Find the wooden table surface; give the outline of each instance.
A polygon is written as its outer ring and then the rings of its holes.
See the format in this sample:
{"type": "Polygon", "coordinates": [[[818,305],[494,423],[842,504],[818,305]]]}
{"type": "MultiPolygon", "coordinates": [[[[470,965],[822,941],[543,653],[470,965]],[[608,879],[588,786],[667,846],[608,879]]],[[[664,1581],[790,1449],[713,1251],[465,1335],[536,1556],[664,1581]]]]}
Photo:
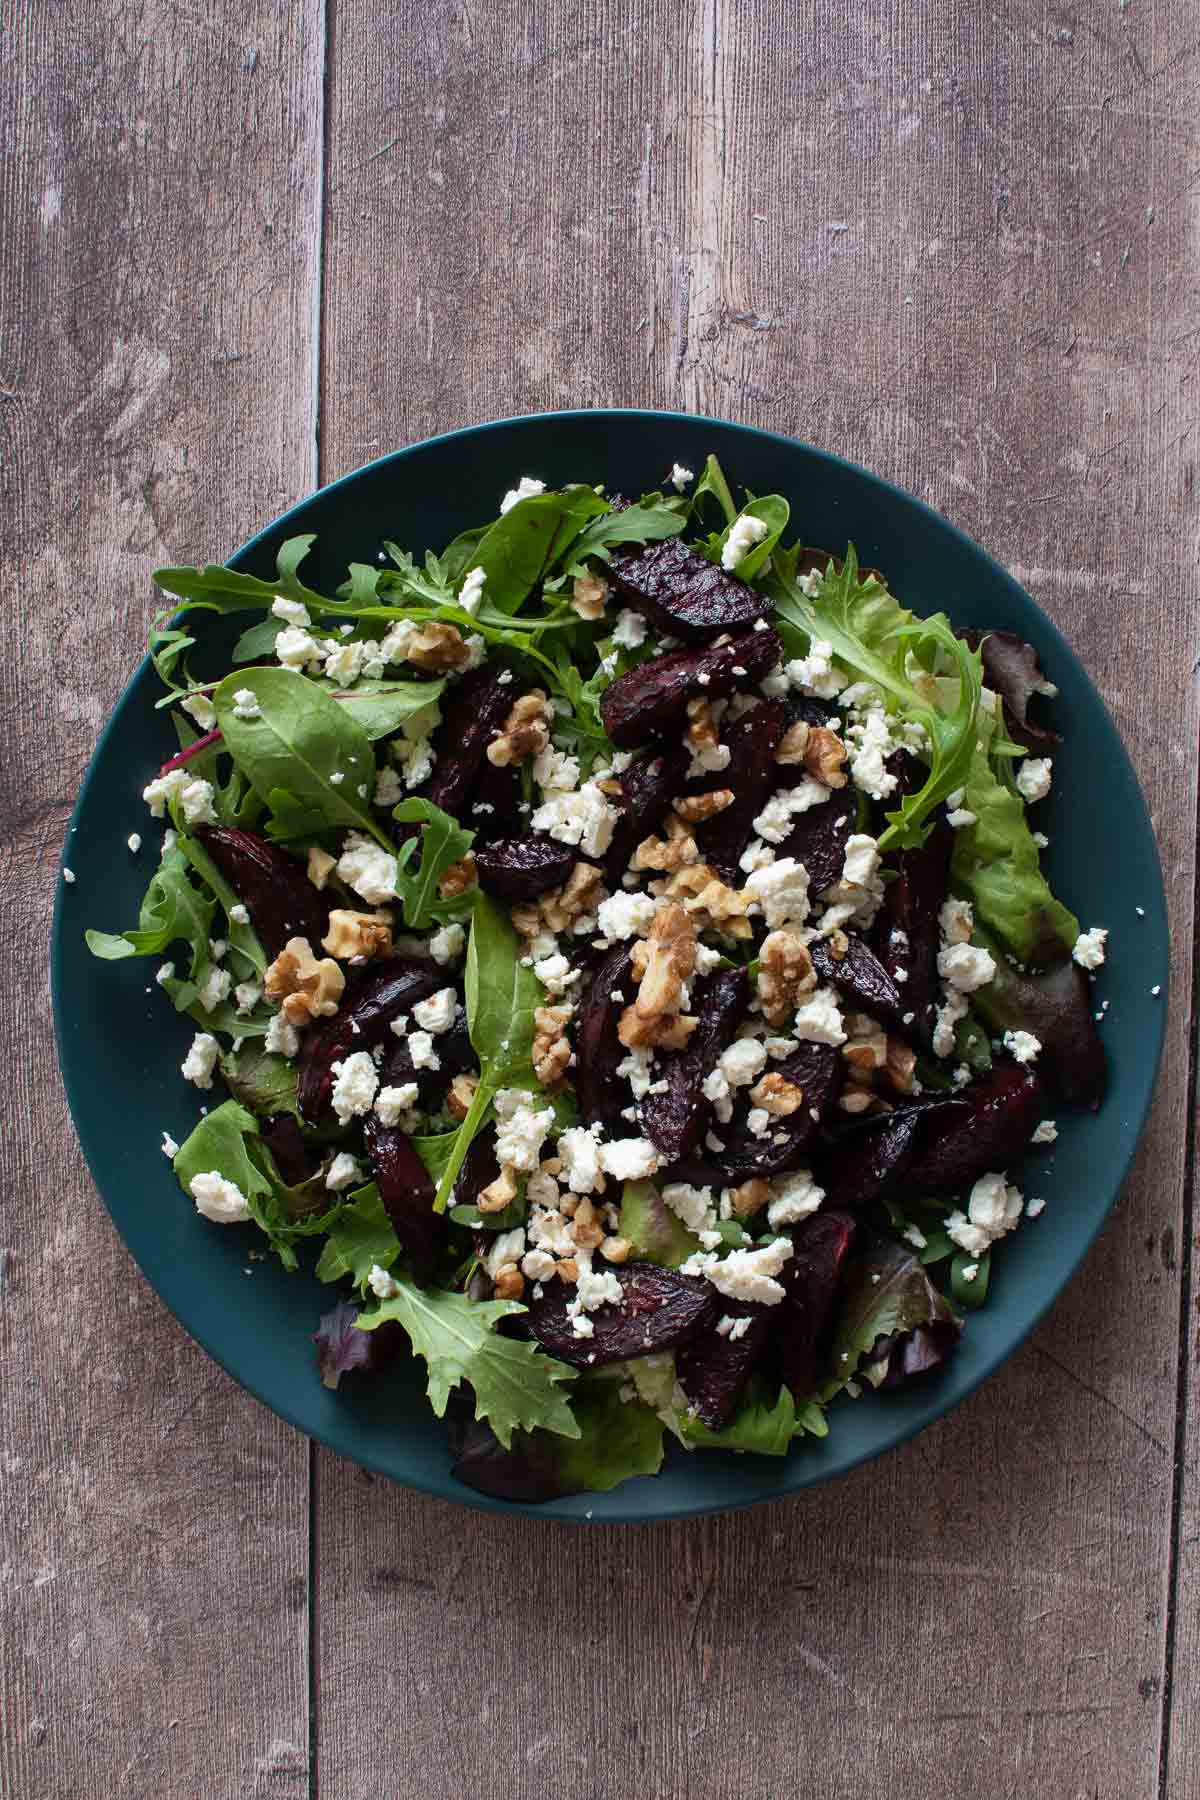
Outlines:
{"type": "Polygon", "coordinates": [[[1200,1792],[1200,1423],[1189,1179],[1197,772],[1200,17],[1192,0],[950,1],[602,0],[596,5],[327,0],[9,0],[0,11],[0,498],[5,1116],[0,1252],[0,1796],[22,1800],[134,1795],[163,1800],[382,1800],[833,1797],[1184,1800],[1200,1792]],[[657,1528],[590,1530],[479,1515],[378,1482],[305,1441],[235,1387],[180,1330],[133,1267],[84,1171],[55,1067],[43,951],[64,823],[98,733],[143,647],[154,565],[218,558],[293,500],[372,456],[434,431],[509,413],[614,402],[681,407],[766,425],[848,454],[928,499],[1008,564],[1070,636],[1125,732],[1156,820],[1172,913],[1175,959],[1169,1042],[1151,1128],[1113,1220],[1054,1313],[986,1389],[915,1443],[837,1484],[755,1512],[657,1528]]]}

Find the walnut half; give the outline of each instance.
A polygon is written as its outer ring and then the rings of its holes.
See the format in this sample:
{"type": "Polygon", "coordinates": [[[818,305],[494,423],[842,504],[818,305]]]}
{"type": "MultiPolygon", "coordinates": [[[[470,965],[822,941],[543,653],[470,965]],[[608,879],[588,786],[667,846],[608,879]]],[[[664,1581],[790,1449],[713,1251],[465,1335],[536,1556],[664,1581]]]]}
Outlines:
{"type": "Polygon", "coordinates": [[[532,1048],[532,1061],[535,1074],[540,1084],[548,1088],[557,1085],[565,1076],[573,1052],[565,1031],[574,1010],[571,1004],[535,1008],[534,1019],[536,1030],[532,1048]]]}
{"type": "Polygon", "coordinates": [[[551,713],[545,691],[535,689],[519,698],[511,708],[498,734],[488,746],[486,754],[489,762],[496,767],[516,766],[533,756],[539,755],[549,745],[551,713]]]}
{"type": "Polygon", "coordinates": [[[446,672],[465,668],[471,657],[471,651],[458,629],[453,624],[431,621],[423,624],[408,640],[404,653],[406,660],[423,669],[432,672],[446,672]]]}
{"type": "Polygon", "coordinates": [[[331,955],[340,959],[386,957],[392,954],[392,914],[386,910],[368,913],[344,909],[333,909],[329,916],[329,928],[321,946],[331,955]]]}
{"type": "Polygon", "coordinates": [[[336,1013],[345,985],[345,976],[338,964],[330,957],[316,959],[308,940],[302,937],[292,937],[265,972],[264,990],[268,998],[280,1002],[280,1010],[287,1021],[294,1026],[304,1026],[317,1016],[329,1017],[336,1013]]]}
{"type": "Polygon", "coordinates": [[[758,980],[758,996],[767,1022],[777,1026],[785,1023],[805,992],[815,987],[816,978],[809,952],[798,931],[783,927],[769,934],[762,944],[758,980]]]}

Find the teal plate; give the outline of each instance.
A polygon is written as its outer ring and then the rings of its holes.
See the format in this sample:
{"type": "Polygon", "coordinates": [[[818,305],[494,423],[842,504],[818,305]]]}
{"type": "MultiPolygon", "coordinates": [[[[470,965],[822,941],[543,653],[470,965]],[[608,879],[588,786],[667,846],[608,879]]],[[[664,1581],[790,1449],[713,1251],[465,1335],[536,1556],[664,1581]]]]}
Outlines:
{"type": "MultiPolygon", "coordinates": [[[[493,515],[500,496],[524,472],[556,485],[576,479],[636,493],[657,486],[675,460],[697,470],[714,451],[734,484],[786,495],[802,539],[837,550],[853,539],[862,562],[880,567],[904,602],[922,614],[943,608],[961,626],[1008,628],[1033,643],[1061,695],[1054,714],[1065,734],[1042,824],[1052,840],[1046,859],[1055,890],[1088,925],[1109,926],[1111,959],[1096,984],[1111,1072],[1110,1094],[1097,1117],[1062,1116],[1054,1154],[1031,1162],[1021,1184],[1048,1206],[998,1251],[988,1306],[969,1317],[959,1352],[944,1374],[910,1391],[835,1404],[824,1442],[804,1441],[784,1460],[673,1450],[660,1476],[534,1508],[484,1499],[452,1478],[443,1426],[427,1409],[420,1364],[331,1392],[318,1381],[309,1337],[332,1294],[305,1271],[289,1276],[273,1261],[247,1262],[251,1232],[208,1225],[183,1198],[158,1144],[164,1129],[181,1141],[197,1120],[198,1096],[178,1075],[194,1026],[172,1012],[153,985],[154,961],[96,962],[84,948],[84,926],[118,930],[133,920],[158,844],[139,791],[175,746],[152,668],[143,661],[103,734],[79,796],[64,854],[77,882],[60,886],[53,929],[52,972],[57,1040],[70,1105],[90,1171],[132,1256],[182,1324],[237,1381],[291,1423],[346,1457],[419,1490],[491,1510],[610,1522],[680,1517],[776,1499],[837,1475],[899,1444],[962,1400],[1018,1346],[1071,1278],[1115,1201],[1149,1108],[1163,1036],[1168,956],[1164,893],[1154,836],[1134,772],[1105,706],[1066,641],[1024,591],[981,548],[915,498],[852,464],[781,436],[725,422],[634,411],[577,411],[496,422],[425,441],[373,463],[302,502],[236,552],[231,565],[270,578],[278,543],[300,531],[320,534],[304,579],[329,592],[352,560],[371,561],[386,536],[420,552],[493,515]],[[141,831],[147,848],[131,857],[125,838],[141,831]]],[[[214,619],[213,672],[239,628],[214,619]]]]}

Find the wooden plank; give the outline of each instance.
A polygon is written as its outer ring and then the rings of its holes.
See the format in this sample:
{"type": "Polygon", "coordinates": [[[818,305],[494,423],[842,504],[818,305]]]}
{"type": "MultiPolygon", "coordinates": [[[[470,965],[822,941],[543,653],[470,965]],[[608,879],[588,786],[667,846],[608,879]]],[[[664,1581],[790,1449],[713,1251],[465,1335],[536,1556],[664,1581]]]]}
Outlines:
{"type": "Polygon", "coordinates": [[[84,1168],[55,1070],[43,949],[66,817],[95,738],[144,646],[154,565],[220,554],[315,480],[313,307],[317,276],[323,25],[318,0],[285,9],[248,0],[234,29],[209,8],[16,2],[5,9],[0,50],[0,304],[6,321],[0,375],[0,579],[6,704],[0,713],[5,968],[25,971],[3,994],[5,1207],[0,1228],[0,1566],[0,1794],[58,1800],[111,1791],[192,1800],[308,1795],[308,1462],[305,1442],[246,1397],[190,1342],[149,1291],[118,1241],[84,1168]]]}
{"type": "MultiPolygon", "coordinates": [[[[1067,631],[1114,707],[1148,789],[1168,872],[1178,970],[1188,969],[1194,866],[1196,704],[1182,672],[1194,651],[1194,597],[1178,546],[1194,531],[1183,310],[1191,255],[1183,236],[1189,14],[1182,0],[1071,19],[1022,10],[796,8],[706,0],[690,10],[655,4],[531,15],[507,4],[338,15],[332,85],[326,418],[329,473],[430,430],[528,408],[580,403],[684,404],[796,432],[874,466],[928,497],[1010,563],[1067,631]]],[[[1177,1008],[1151,1133],[1117,1214],[1082,1275],[1031,1344],[973,1401],[896,1456],[794,1504],[671,1528],[594,1532],[474,1516],[397,1491],[322,1456],[318,1517],[321,1790],[351,1800],[376,1793],[384,1770],[416,1769],[429,1800],[474,1791],[531,1796],[808,1794],[950,1800],[982,1765],[988,1793],[1141,1800],[1157,1793],[1177,1356],[1187,1005],[1177,1008]]]]}

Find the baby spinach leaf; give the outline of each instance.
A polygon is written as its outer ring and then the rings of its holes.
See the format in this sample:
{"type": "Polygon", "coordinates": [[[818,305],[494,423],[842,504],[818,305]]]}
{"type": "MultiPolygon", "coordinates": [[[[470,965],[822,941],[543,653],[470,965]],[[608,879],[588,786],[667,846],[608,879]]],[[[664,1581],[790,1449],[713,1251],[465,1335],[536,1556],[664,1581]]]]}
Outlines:
{"type": "Polygon", "coordinates": [[[514,1430],[544,1429],[572,1439],[581,1435],[562,1384],[575,1378],[575,1371],[545,1355],[529,1341],[500,1336],[494,1328],[501,1320],[528,1310],[514,1301],[471,1302],[464,1294],[419,1288],[406,1277],[399,1276],[399,1294],[359,1314],[357,1329],[370,1331],[391,1320],[402,1324],[415,1350],[428,1364],[428,1398],[435,1415],[443,1418],[451,1391],[466,1381],[475,1392],[475,1419],[486,1419],[504,1448],[510,1447],[514,1430]]]}
{"type": "MultiPolygon", "coordinates": [[[[744,514],[760,521],[768,527],[767,533],[738,563],[735,571],[739,579],[749,581],[760,572],[774,550],[789,520],[790,508],[786,499],[778,495],[768,495],[749,501],[742,510],[744,514]]],[[[722,550],[733,526],[728,526],[719,540],[722,550]]]]}
{"type": "Polygon", "coordinates": [[[189,944],[192,979],[200,980],[212,959],[209,947],[215,907],[189,880],[185,854],[178,845],[167,851],[150,881],[141,905],[138,927],[118,935],[89,929],[84,938],[93,955],[105,960],[117,960],[132,956],[162,954],[173,941],[182,940],[189,944]]]}
{"type": "Polygon", "coordinates": [[[465,857],[474,841],[474,832],[459,825],[455,819],[422,797],[413,796],[399,803],[391,815],[402,824],[418,822],[425,827],[418,835],[409,838],[399,847],[396,885],[407,925],[414,930],[426,929],[445,913],[474,904],[475,894],[470,890],[454,902],[440,901],[438,885],[448,869],[465,857]],[[414,866],[413,858],[419,855],[419,862],[414,866]]]}
{"type": "Polygon", "coordinates": [[[372,741],[391,735],[418,712],[438,701],[445,688],[443,679],[430,682],[400,680],[391,682],[365,683],[334,694],[335,699],[372,741]]]}
{"type": "Polygon", "coordinates": [[[312,809],[329,826],[350,825],[377,839],[389,852],[394,849],[372,814],[371,799],[375,777],[374,758],[366,732],[330,693],[298,673],[284,669],[261,668],[231,674],[218,686],[213,697],[218,723],[231,754],[258,794],[269,803],[275,790],[281,790],[312,809]],[[238,717],[235,695],[248,688],[258,701],[259,715],[249,719],[238,717]]]}
{"type": "Polygon", "coordinates": [[[285,626],[285,622],[272,616],[246,629],[237,640],[232,653],[232,661],[238,664],[257,661],[274,656],[276,639],[285,626]]]}
{"type": "Polygon", "coordinates": [[[475,564],[485,569],[485,594],[490,607],[505,615],[516,613],[535,589],[573,545],[589,521],[609,511],[608,503],[585,485],[520,500],[488,528],[475,549],[475,564]]]}
{"type": "Polygon", "coordinates": [[[698,520],[701,515],[700,503],[704,496],[711,495],[716,501],[724,517],[727,526],[733,522],[738,510],[719,462],[715,455],[709,455],[699,480],[694,487],[692,498],[692,509],[698,520]]]}

